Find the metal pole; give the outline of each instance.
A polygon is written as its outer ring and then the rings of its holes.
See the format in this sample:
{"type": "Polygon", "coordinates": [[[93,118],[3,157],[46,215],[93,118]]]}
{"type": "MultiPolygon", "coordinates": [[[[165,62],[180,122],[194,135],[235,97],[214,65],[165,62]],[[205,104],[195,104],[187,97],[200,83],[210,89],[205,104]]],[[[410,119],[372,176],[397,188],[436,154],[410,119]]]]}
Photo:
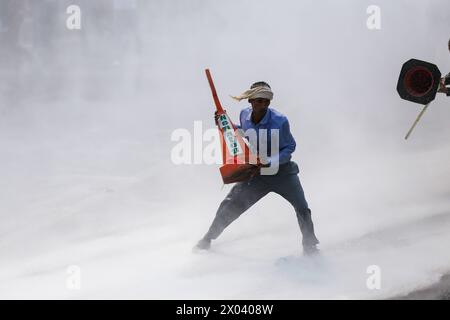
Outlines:
{"type": "Polygon", "coordinates": [[[424,107],[417,117],[415,121],[410,129],[407,134],[405,138],[405,140],[407,140],[416,126],[417,124],[420,120],[423,115],[431,103],[431,102],[424,106],[424,107]]]}

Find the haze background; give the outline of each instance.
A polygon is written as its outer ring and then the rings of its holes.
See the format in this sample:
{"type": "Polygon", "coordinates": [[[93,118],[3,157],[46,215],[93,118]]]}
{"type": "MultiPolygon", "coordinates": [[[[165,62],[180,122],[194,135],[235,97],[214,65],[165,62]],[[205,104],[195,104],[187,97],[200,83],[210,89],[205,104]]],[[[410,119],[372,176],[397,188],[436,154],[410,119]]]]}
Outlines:
{"type": "Polygon", "coordinates": [[[450,70],[449,39],[450,4],[445,0],[413,1],[237,1],[48,1],[1,0],[0,103],[0,294],[1,298],[324,298],[377,298],[405,292],[431,283],[450,268],[449,240],[450,188],[449,98],[440,94],[407,142],[403,138],[421,107],[400,99],[395,89],[401,65],[411,57],[436,63],[444,75],[450,70]],[[171,162],[172,132],[180,127],[193,131],[194,121],[202,120],[204,129],[213,127],[213,103],[204,73],[207,66],[212,72],[222,102],[233,120],[247,103],[235,103],[227,95],[240,93],[256,81],[268,81],[276,94],[271,106],[288,116],[298,147],[292,158],[300,165],[302,181],[324,255],[324,262],[301,260],[300,236],[293,208],[276,194],[265,197],[225,231],[210,254],[193,255],[189,250],[208,228],[219,205],[231,187],[222,185],[217,165],[175,165],[171,162]],[[377,263],[383,272],[383,290],[370,291],[366,287],[366,266],[377,263]],[[82,7],[82,31],[71,31],[66,28],[66,9],[72,3],[82,7]],[[68,266],[79,265],[82,271],[82,291],[67,290],[68,266]],[[368,5],[381,7],[381,30],[369,30],[366,26],[368,5]],[[283,256],[292,256],[286,264],[277,262],[283,256]]]}

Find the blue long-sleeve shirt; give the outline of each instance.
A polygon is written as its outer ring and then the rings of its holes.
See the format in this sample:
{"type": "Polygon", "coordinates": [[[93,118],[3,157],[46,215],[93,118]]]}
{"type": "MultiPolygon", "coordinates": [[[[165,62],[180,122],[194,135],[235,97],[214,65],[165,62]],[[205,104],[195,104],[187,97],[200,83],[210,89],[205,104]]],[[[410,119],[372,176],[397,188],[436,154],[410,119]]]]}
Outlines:
{"type": "Polygon", "coordinates": [[[257,144],[256,149],[260,158],[264,158],[267,154],[267,160],[271,166],[287,163],[291,160],[291,156],[296,148],[296,142],[290,131],[289,121],[288,121],[287,117],[276,110],[272,108],[268,108],[267,112],[261,121],[257,125],[251,120],[252,110],[251,106],[241,110],[240,117],[240,129],[242,129],[249,140],[250,144],[252,139],[244,132],[250,129],[254,129],[256,132],[257,144]],[[271,135],[271,131],[274,129],[278,129],[279,137],[279,146],[278,150],[272,150],[271,135]],[[262,149],[260,145],[267,142],[267,152],[265,152],[264,147],[262,149]],[[265,136],[264,131],[260,133],[261,129],[267,129],[267,133],[265,136]]]}

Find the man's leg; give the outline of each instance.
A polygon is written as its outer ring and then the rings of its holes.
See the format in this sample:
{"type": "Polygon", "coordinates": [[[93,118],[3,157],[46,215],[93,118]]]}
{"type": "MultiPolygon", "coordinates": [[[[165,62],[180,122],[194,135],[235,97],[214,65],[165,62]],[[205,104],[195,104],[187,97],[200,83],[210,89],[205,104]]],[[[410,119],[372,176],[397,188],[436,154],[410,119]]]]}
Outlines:
{"type": "Polygon", "coordinates": [[[319,242],[314,232],[314,227],[311,216],[311,211],[305,198],[303,189],[300,182],[298,175],[293,175],[279,176],[279,183],[274,184],[274,191],[291,203],[295,210],[297,217],[299,226],[303,236],[302,245],[303,243],[304,248],[308,248],[315,247],[319,242]]]}
{"type": "Polygon", "coordinates": [[[223,231],[229,225],[254,204],[269,192],[268,186],[261,181],[258,176],[247,182],[236,183],[220,205],[218,209],[215,217],[208,231],[202,239],[204,246],[202,249],[208,249],[210,241],[216,239],[223,231]]]}

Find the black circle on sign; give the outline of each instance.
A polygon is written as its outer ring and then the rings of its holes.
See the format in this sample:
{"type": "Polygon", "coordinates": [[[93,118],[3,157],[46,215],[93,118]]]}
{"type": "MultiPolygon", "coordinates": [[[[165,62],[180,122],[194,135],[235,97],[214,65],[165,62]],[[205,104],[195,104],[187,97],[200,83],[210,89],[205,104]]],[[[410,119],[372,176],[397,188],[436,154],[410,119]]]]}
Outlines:
{"type": "Polygon", "coordinates": [[[420,97],[425,95],[429,93],[433,87],[434,83],[433,74],[427,69],[421,66],[417,66],[409,70],[406,74],[404,80],[404,84],[405,88],[410,95],[416,97],[420,97]]]}

